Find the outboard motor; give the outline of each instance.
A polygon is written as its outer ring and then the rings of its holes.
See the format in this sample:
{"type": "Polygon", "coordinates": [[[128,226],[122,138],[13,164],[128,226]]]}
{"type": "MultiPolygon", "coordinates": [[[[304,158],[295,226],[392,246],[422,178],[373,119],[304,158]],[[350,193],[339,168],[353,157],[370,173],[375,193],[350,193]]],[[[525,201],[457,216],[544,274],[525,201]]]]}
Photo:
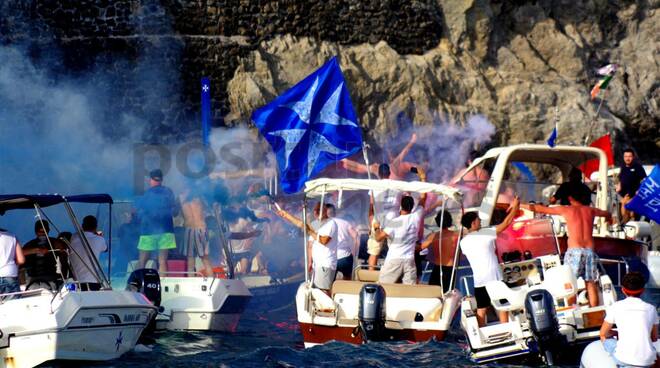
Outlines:
{"type": "Polygon", "coordinates": [[[361,289],[359,297],[359,307],[358,316],[360,329],[362,333],[363,340],[368,341],[386,341],[385,323],[386,311],[386,294],[385,290],[381,285],[375,284],[366,284],[361,289]]]}
{"type": "Polygon", "coordinates": [[[131,273],[127,281],[126,290],[142,293],[144,295],[156,306],[160,306],[161,300],[161,286],[158,271],[154,269],[138,269],[131,273]]]}
{"type": "MultiPolygon", "coordinates": [[[[153,269],[138,269],[131,273],[127,281],[126,290],[141,293],[156,306],[159,307],[159,314],[163,310],[160,306],[161,300],[161,287],[160,278],[157,270],[153,269]]],[[[154,316],[139,338],[138,343],[145,344],[149,344],[153,343],[153,338],[147,337],[155,331],[156,327],[156,314],[154,316]]]]}
{"type": "Polygon", "coordinates": [[[560,334],[558,322],[553,298],[549,291],[542,289],[537,289],[527,293],[525,300],[525,305],[526,315],[530,325],[530,328],[537,343],[541,354],[546,359],[546,364],[550,365],[554,364],[553,354],[559,351],[562,346],[566,344],[566,340],[564,336],[560,334]]]}

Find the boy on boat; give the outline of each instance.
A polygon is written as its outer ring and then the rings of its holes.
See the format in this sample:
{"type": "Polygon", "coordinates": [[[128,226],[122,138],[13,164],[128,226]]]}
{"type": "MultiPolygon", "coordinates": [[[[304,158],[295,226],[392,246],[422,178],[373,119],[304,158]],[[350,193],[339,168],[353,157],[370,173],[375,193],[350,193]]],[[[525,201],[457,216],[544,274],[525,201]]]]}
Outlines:
{"type": "Polygon", "coordinates": [[[644,291],[645,280],[639,272],[630,272],[625,275],[622,281],[622,291],[626,296],[625,300],[620,300],[607,308],[605,319],[600,330],[600,338],[604,348],[611,356],[618,366],[626,366],[645,367],[653,365],[657,357],[657,352],[652,344],[658,340],[658,315],[654,306],[641,300],[640,296],[644,291]],[[611,331],[616,323],[617,332],[611,331]],[[618,336],[618,340],[612,337],[618,336]]]}

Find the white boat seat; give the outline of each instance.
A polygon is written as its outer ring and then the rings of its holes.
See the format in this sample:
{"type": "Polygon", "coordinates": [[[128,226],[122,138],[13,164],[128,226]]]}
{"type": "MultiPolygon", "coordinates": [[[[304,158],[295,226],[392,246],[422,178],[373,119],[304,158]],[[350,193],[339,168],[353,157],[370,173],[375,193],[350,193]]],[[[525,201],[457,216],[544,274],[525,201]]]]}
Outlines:
{"type": "MultiPolygon", "coordinates": [[[[441,286],[429,285],[415,285],[393,284],[381,284],[385,290],[387,297],[414,298],[442,298],[443,294],[441,286]]],[[[362,288],[367,282],[343,280],[338,280],[333,283],[332,290],[332,295],[339,294],[344,294],[359,295],[362,288]]]]}
{"type": "Polygon", "coordinates": [[[371,282],[377,282],[379,278],[379,271],[375,270],[362,269],[358,269],[356,273],[356,277],[358,281],[371,282]]]}
{"type": "Polygon", "coordinates": [[[557,299],[568,298],[574,296],[578,290],[578,282],[569,265],[560,265],[550,268],[544,272],[544,279],[542,287],[549,291],[554,298],[557,299]]]}
{"type": "Polygon", "coordinates": [[[503,281],[490,281],[485,286],[491,300],[493,307],[498,311],[511,311],[523,309],[525,297],[528,291],[526,288],[514,289],[509,288],[503,281]]]}

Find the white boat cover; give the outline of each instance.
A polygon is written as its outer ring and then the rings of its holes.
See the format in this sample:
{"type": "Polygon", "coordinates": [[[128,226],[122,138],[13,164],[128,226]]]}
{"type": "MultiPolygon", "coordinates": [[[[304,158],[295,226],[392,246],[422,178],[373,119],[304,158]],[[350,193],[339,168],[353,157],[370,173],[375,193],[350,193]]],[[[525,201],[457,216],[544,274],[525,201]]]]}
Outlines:
{"type": "Polygon", "coordinates": [[[429,193],[435,193],[452,199],[458,202],[462,201],[462,193],[457,189],[446,185],[426,182],[414,181],[410,182],[387,179],[379,179],[373,180],[365,179],[343,178],[319,178],[305,183],[305,193],[309,196],[320,196],[324,193],[343,191],[374,190],[378,190],[395,189],[404,192],[429,193]]]}

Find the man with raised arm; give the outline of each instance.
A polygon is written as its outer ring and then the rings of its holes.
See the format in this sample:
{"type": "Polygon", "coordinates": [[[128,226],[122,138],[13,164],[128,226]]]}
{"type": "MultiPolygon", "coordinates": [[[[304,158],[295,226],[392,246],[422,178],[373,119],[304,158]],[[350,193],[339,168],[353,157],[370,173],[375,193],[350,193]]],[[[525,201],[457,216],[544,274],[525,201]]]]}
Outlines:
{"type": "Polygon", "coordinates": [[[405,156],[410,152],[417,140],[417,136],[414,132],[409,141],[396,157],[393,157],[388,151],[389,164],[382,164],[374,163],[368,166],[348,159],[344,159],[340,161],[342,166],[346,169],[361,174],[365,174],[369,171],[374,175],[379,175],[380,179],[389,178],[399,180],[405,179],[405,176],[409,173],[411,168],[417,166],[410,162],[404,161],[405,156]],[[380,168],[384,165],[388,166],[387,177],[381,176],[380,168]]]}
{"type": "MultiPolygon", "coordinates": [[[[596,285],[596,281],[598,276],[598,265],[599,261],[598,257],[593,250],[594,242],[592,234],[594,221],[595,217],[605,217],[611,223],[612,217],[609,212],[585,205],[571,195],[568,197],[570,205],[564,206],[549,207],[537,204],[526,204],[521,207],[539,213],[559,215],[565,219],[567,225],[568,239],[568,248],[564,257],[564,263],[569,265],[576,277],[583,277],[586,283],[589,305],[593,307],[598,305],[598,290],[596,285]]],[[[575,296],[568,301],[575,303],[575,296]]]]}
{"type": "MultiPolygon", "coordinates": [[[[419,231],[423,221],[424,208],[426,200],[427,194],[423,193],[420,197],[418,205],[415,206],[413,197],[408,195],[402,197],[400,207],[400,215],[390,220],[385,228],[382,228],[378,222],[373,222],[373,228],[375,235],[375,240],[380,242],[388,238],[389,246],[389,250],[379,276],[379,283],[397,283],[400,278],[404,284],[415,284],[417,275],[414,255],[416,246],[419,240],[419,231]]],[[[426,173],[422,168],[418,168],[418,174],[421,182],[426,182],[426,173]]]]}
{"type": "MultiPolygon", "coordinates": [[[[460,242],[460,249],[467,258],[473,273],[474,289],[474,293],[477,304],[477,320],[480,327],[486,325],[486,318],[487,310],[491,305],[490,297],[485,287],[488,282],[501,280],[502,276],[496,253],[496,241],[497,235],[504,231],[513,221],[518,211],[519,205],[519,199],[516,195],[513,199],[507,211],[507,215],[501,223],[494,227],[481,228],[481,220],[476,211],[466,212],[461,219],[461,225],[469,232],[460,242]]],[[[500,312],[498,316],[501,323],[508,322],[508,316],[507,312],[500,312]]]]}
{"type": "MultiPolygon", "coordinates": [[[[330,204],[325,204],[322,209],[320,223],[317,231],[310,224],[306,224],[307,234],[314,240],[312,245],[311,256],[312,262],[307,266],[313,269],[313,286],[323,290],[328,294],[335,279],[337,266],[337,248],[338,230],[336,222],[328,216],[328,209],[334,207],[330,204]]],[[[278,209],[276,212],[279,216],[296,226],[302,229],[304,225],[302,220],[290,214],[276,205],[278,209]]]]}

